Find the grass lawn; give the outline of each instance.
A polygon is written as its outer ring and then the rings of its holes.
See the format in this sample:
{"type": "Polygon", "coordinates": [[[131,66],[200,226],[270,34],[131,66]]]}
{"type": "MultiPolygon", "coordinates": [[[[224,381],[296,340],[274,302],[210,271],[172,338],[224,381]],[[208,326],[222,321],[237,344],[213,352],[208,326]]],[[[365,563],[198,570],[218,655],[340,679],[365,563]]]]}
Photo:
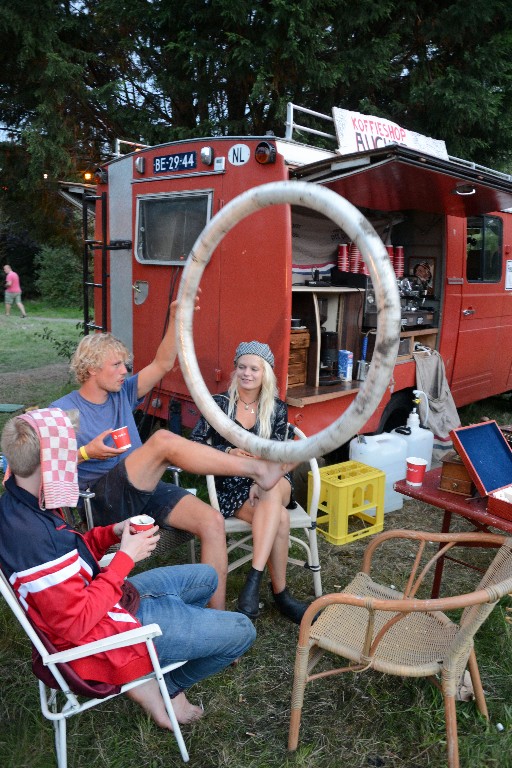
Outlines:
{"type": "MultiPolygon", "coordinates": [[[[299,629],[278,616],[265,585],[261,592],[265,607],[257,623],[257,642],[237,666],[192,688],[189,699],[206,707],[204,719],[183,729],[192,765],[203,768],[440,768],[447,766],[442,696],[428,681],[403,680],[369,672],[316,682],[307,687],[298,752],[290,754],[286,750],[294,656],[299,629]]],[[[73,385],[68,376],[66,360],[58,354],[59,345],[76,343],[80,333],[76,326],[81,317],[59,317],[48,307],[27,304],[28,319],[0,317],[0,402],[46,405],[73,385]],[[46,327],[51,338],[40,338],[46,327]]],[[[490,725],[480,718],[473,702],[457,703],[461,768],[512,768],[512,628],[506,621],[506,607],[512,604],[508,597],[495,609],[475,640],[491,721],[490,725]]],[[[166,768],[183,764],[173,737],[158,730],[132,702],[119,698],[69,721],[68,768],[166,768]]],[[[5,606],[0,602],[0,753],[2,768],[52,768],[55,764],[52,726],[40,715],[37,686],[30,670],[30,647],[5,606]]],[[[368,538],[338,548],[319,538],[324,593],[338,590],[356,573],[368,538]]],[[[386,515],[385,526],[440,530],[442,511],[417,502],[405,501],[403,509],[386,515]]],[[[512,422],[511,400],[501,396],[460,411],[465,424],[488,416],[503,424],[512,422]]],[[[470,591],[479,576],[473,571],[447,561],[442,584],[470,591]]],[[[377,561],[382,580],[398,586],[404,558],[399,551],[377,561]]],[[[289,584],[295,594],[307,600],[312,597],[312,579],[304,569],[289,567],[289,584]]],[[[188,561],[188,544],[163,557],[153,558],[145,567],[188,561]]],[[[232,610],[244,577],[244,568],[228,576],[228,608],[232,610]]],[[[0,413],[0,427],[10,417],[0,413]]],[[[459,522],[460,529],[470,529],[464,521],[459,522]]]]}

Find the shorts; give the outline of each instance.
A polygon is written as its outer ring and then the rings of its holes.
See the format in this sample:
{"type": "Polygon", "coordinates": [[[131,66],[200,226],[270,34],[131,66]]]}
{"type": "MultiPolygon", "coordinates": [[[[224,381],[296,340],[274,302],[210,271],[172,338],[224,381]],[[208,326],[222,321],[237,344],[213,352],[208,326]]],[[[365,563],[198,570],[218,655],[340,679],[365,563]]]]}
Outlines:
{"type": "Polygon", "coordinates": [[[154,491],[141,491],[131,484],[127,476],[124,459],[112,469],[90,485],[90,489],[95,495],[91,501],[94,521],[95,525],[108,525],[141,514],[147,514],[154,518],[156,523],[160,526],[167,525],[166,520],[174,508],[189,492],[185,489],[171,483],[159,481],[154,491]]]}
{"type": "Polygon", "coordinates": [[[11,305],[15,303],[19,303],[21,300],[21,292],[13,293],[15,292],[8,292],[6,291],[4,295],[5,304],[11,305]]]}

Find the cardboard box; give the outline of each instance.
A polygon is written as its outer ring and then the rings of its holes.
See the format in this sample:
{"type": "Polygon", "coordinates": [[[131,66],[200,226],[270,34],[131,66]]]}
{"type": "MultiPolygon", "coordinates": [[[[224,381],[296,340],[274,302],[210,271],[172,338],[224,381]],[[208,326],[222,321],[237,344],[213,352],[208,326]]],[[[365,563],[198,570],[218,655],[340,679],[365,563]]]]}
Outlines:
{"type": "Polygon", "coordinates": [[[450,433],[454,444],[481,496],[488,497],[487,510],[498,517],[512,521],[512,450],[502,433],[496,421],[488,421],[479,424],[458,428],[450,433]]]}

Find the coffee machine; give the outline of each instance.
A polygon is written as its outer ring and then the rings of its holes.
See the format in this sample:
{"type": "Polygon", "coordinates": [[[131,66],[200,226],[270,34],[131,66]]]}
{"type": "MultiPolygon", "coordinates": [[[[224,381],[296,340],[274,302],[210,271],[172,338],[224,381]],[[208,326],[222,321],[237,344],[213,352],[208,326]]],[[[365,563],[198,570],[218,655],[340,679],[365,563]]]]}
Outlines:
{"type": "MultiPolygon", "coordinates": [[[[400,296],[401,310],[401,329],[407,329],[422,326],[428,327],[433,325],[434,319],[434,308],[424,305],[428,290],[419,278],[411,276],[396,279],[400,296]]],[[[371,280],[366,278],[363,324],[366,328],[377,328],[377,309],[375,293],[371,280]]]]}

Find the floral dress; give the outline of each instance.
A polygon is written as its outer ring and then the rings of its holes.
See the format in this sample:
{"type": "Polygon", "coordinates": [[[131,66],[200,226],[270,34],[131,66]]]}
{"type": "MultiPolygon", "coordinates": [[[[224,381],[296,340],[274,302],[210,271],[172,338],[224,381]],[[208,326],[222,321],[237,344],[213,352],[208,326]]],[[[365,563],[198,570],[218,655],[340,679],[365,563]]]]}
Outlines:
{"type": "MultiPolygon", "coordinates": [[[[244,477],[233,477],[215,476],[215,482],[221,514],[226,518],[233,517],[249,497],[249,491],[254,480],[244,477]]],[[[230,443],[211,426],[202,416],[189,436],[192,441],[211,445],[218,450],[225,451],[236,446],[230,443]]],[[[293,429],[289,427],[287,418],[288,414],[286,403],[276,398],[274,411],[271,421],[271,435],[269,439],[283,441],[293,438],[293,429]]],[[[226,392],[212,397],[220,408],[227,416],[229,407],[229,396],[226,392]]],[[[285,477],[292,487],[291,501],[287,508],[293,509],[297,506],[293,498],[293,486],[291,476],[289,472],[285,477]]],[[[248,432],[258,435],[259,423],[258,417],[255,424],[248,432]]],[[[235,424],[244,428],[236,419],[235,424]]]]}

